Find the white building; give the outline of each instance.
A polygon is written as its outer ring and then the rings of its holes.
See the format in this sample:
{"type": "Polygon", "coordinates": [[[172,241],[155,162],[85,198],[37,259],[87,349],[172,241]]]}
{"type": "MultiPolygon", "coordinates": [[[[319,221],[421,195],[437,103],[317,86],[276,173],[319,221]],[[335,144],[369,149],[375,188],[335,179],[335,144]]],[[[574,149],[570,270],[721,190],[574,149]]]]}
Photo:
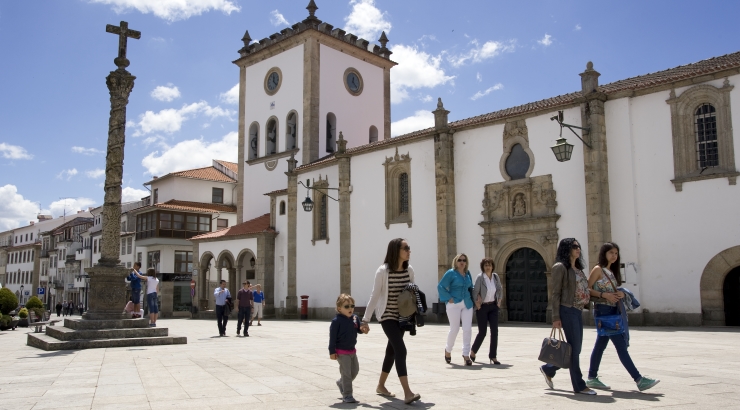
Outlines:
{"type": "Polygon", "coordinates": [[[331,317],[338,293],[351,293],[361,307],[369,299],[375,269],[381,264],[390,238],[403,237],[410,243],[417,283],[431,301],[437,300],[436,284],[457,253],[468,253],[473,274],[477,274],[477,261],[491,256],[504,283],[503,320],[548,321],[549,274],[560,238],[577,237],[589,266],[595,265],[599,247],[607,240],[621,245],[624,284],[634,292],[643,306],[634,317],[634,323],[696,325],[740,324],[740,215],[736,209],[740,199],[735,161],[740,152],[731,123],[740,121],[740,91],[733,88],[740,78],[740,52],[602,85],[591,62],[581,74],[580,91],[449,123],[441,100],[435,112],[435,127],[390,139],[389,70],[394,66],[383,34],[377,47],[318,20],[311,8],[309,18],[252,45],[248,32],[236,63],[240,68],[239,175],[237,198],[239,225],[192,238],[199,267],[198,290],[201,308],[212,307],[212,288],[219,278],[227,279],[233,292],[241,279],[251,276],[264,287],[269,311],[295,318],[299,295],[308,295],[311,316],[331,317]],[[579,142],[567,128],[562,135],[573,143],[571,161],[559,162],[552,153],[560,128],[555,120],[561,110],[563,123],[585,128],[577,131],[587,144],[579,142]],[[308,192],[314,211],[303,212],[304,180],[314,187],[339,189],[308,192]]]}

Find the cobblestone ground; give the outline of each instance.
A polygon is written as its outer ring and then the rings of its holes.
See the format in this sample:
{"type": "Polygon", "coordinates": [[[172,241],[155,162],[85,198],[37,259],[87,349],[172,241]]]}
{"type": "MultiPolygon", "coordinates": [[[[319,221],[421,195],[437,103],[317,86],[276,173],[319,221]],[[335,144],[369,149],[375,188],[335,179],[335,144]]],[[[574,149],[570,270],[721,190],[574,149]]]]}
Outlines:
{"type": "MultiPolygon", "coordinates": [[[[0,365],[0,409],[84,408],[147,409],[175,408],[220,409],[231,408],[266,409],[321,408],[550,409],[594,408],[627,409],[669,407],[673,409],[740,408],[740,356],[738,352],[740,329],[708,328],[633,328],[630,352],[641,373],[661,379],[661,383],[646,393],[640,393],[620,363],[612,346],[607,349],[600,372],[603,380],[612,386],[612,391],[600,391],[598,396],[575,395],[571,391],[567,371],[563,371],[554,379],[555,390],[548,389],[539,371],[537,357],[542,339],[550,332],[545,325],[507,325],[500,328],[499,358],[501,366],[477,363],[463,368],[461,355],[462,333],[458,337],[451,366],[443,362],[447,326],[430,325],[420,328],[414,338],[407,335],[409,380],[414,391],[421,394],[422,400],[408,407],[400,400],[377,396],[375,390],[386,341],[379,324],[372,325],[370,335],[359,335],[358,348],[360,372],[354,384],[355,396],[360,402],[354,405],[342,404],[335,381],[338,377],[337,363],[328,359],[328,321],[265,321],[262,327],[252,326],[249,338],[236,337],[233,320],[228,326],[228,337],[218,338],[216,323],[205,320],[159,320],[160,327],[170,327],[170,333],[188,336],[188,345],[50,352],[44,352],[25,345],[27,329],[0,332],[3,355],[0,365]]],[[[581,362],[585,374],[595,334],[593,328],[587,328],[581,362]]],[[[386,387],[401,397],[403,392],[393,372],[386,387]]],[[[480,358],[486,358],[487,340],[479,353],[480,358]]]]}

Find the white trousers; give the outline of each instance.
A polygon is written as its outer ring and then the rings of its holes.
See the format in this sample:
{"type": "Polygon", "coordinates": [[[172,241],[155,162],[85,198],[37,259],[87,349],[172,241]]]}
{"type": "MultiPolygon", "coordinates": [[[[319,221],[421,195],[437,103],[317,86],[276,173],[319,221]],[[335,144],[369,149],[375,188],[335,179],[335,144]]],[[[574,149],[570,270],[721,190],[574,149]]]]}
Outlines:
{"type": "Polygon", "coordinates": [[[261,320],[263,316],[262,311],[263,313],[263,306],[261,302],[259,303],[254,303],[254,305],[252,309],[252,318],[250,319],[254,320],[256,318],[257,318],[261,320]]]}
{"type": "Polygon", "coordinates": [[[463,339],[462,356],[469,356],[471,344],[473,309],[471,308],[466,308],[464,301],[457,303],[446,303],[446,311],[450,324],[450,328],[447,339],[447,343],[445,348],[446,352],[451,353],[462,322],[463,334],[463,339]]]}

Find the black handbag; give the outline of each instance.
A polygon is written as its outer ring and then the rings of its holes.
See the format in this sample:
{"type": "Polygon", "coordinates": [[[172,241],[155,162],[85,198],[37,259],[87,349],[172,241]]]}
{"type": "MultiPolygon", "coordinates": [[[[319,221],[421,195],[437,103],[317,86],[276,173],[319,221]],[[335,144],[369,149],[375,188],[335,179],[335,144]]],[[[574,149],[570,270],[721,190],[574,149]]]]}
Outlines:
{"type": "Polygon", "coordinates": [[[555,338],[555,328],[553,328],[549,337],[544,339],[538,360],[560,368],[570,368],[572,349],[570,344],[565,341],[562,333],[562,329],[558,329],[559,335],[555,338]]]}

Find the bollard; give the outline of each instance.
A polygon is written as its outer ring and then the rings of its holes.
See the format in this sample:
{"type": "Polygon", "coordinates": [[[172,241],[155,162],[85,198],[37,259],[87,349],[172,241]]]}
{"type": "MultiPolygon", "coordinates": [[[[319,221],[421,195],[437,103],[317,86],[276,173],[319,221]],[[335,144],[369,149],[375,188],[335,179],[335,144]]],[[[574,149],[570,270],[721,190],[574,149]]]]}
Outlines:
{"type": "Polygon", "coordinates": [[[303,320],[307,320],[308,318],[308,300],[309,296],[307,295],[301,295],[301,310],[300,319],[303,320]]]}

